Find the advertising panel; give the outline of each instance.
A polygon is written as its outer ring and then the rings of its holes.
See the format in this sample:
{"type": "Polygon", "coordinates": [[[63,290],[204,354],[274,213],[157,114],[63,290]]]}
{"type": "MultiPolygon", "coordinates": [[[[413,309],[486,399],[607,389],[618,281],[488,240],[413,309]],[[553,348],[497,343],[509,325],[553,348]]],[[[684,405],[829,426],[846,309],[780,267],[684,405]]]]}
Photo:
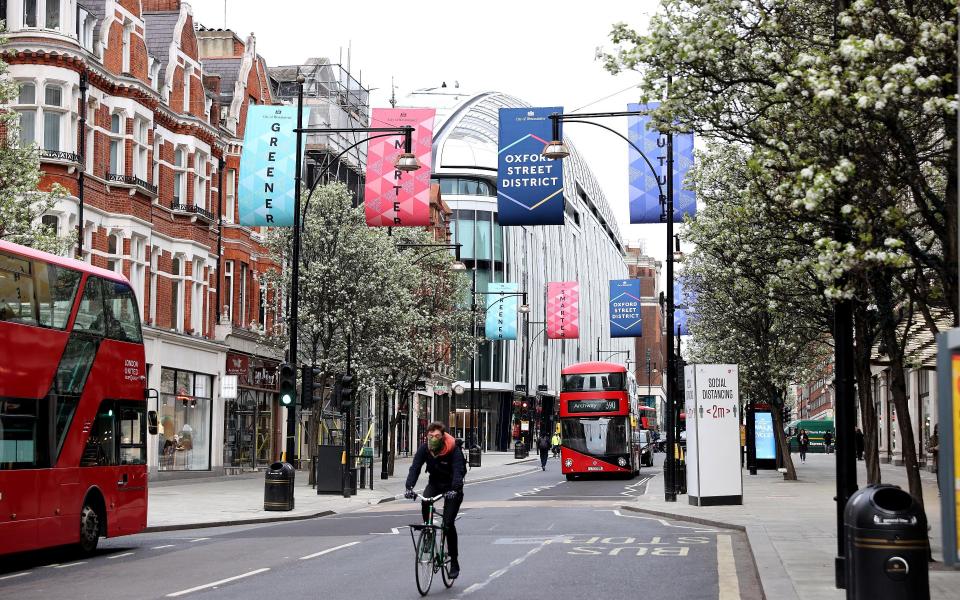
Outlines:
{"type": "MultiPolygon", "coordinates": [[[[297,111],[296,106],[251,105],[247,113],[244,137],[244,144],[240,162],[240,176],[238,189],[239,223],[246,226],[292,226],[294,221],[296,146],[297,111]]],[[[304,107],[303,123],[309,123],[309,109],[304,107]]]]}
{"type": "Polygon", "coordinates": [[[562,225],[564,221],[563,173],[563,161],[545,158],[541,153],[552,136],[552,125],[549,115],[562,112],[562,107],[541,107],[537,108],[499,108],[498,179],[498,221],[501,226],[520,225],[562,225]]]}
{"type": "Polygon", "coordinates": [[[577,339],[579,335],[579,282],[548,282],[546,322],[546,334],[549,339],[577,339]]]}
{"type": "Polygon", "coordinates": [[[684,368],[685,392],[684,404],[685,408],[687,433],[686,472],[689,503],[696,506],[728,504],[742,504],[742,483],[740,463],[740,443],[738,366],[730,364],[692,364],[684,368]]]}
{"type": "Polygon", "coordinates": [[[764,411],[753,412],[754,416],[754,438],[756,453],[757,460],[776,460],[776,452],[773,419],[772,413],[764,411]]]}
{"type": "Polygon", "coordinates": [[[610,337],[637,337],[642,336],[642,325],[640,291],[640,281],[636,279],[627,279],[625,280],[610,280],[610,289],[609,311],[610,319],[610,337]]]}
{"type": "Polygon", "coordinates": [[[369,226],[396,227],[405,226],[430,226],[430,181],[432,169],[432,139],[435,109],[429,108],[374,108],[372,112],[371,121],[374,127],[397,127],[410,126],[414,128],[411,149],[422,166],[416,172],[400,172],[393,167],[397,157],[404,150],[404,135],[373,138],[368,144],[364,200],[366,221],[369,226]]]}
{"type": "MultiPolygon", "coordinates": [[[[657,130],[648,128],[652,120],[648,115],[628,116],[628,139],[646,155],[647,161],[631,146],[629,146],[629,198],[631,223],[665,223],[665,197],[661,198],[661,188],[666,195],[667,171],[667,138],[657,130]]],[[[685,214],[694,216],[696,211],[696,196],[691,186],[685,184],[686,177],[694,163],[694,137],[692,133],[673,133],[674,164],[674,222],[682,222],[685,214]]],[[[642,104],[628,104],[628,111],[654,110],[658,103],[642,104]]]]}
{"type": "Polygon", "coordinates": [[[486,303],[485,335],[488,340],[517,340],[518,295],[505,295],[505,293],[517,293],[520,285],[516,283],[490,283],[487,290],[486,303]]]}

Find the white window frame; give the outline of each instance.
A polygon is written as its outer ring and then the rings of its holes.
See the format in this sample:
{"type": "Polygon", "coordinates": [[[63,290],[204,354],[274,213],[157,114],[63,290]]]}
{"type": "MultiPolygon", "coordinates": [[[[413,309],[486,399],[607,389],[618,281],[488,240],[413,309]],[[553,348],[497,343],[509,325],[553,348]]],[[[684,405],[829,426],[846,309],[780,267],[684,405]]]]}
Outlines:
{"type": "Polygon", "coordinates": [[[194,258],[193,263],[193,271],[191,289],[191,326],[194,335],[202,336],[204,327],[203,290],[204,285],[203,272],[205,265],[203,259],[198,258],[194,258]]]}
{"type": "Polygon", "coordinates": [[[132,235],[130,239],[130,254],[129,259],[131,264],[130,271],[130,283],[138,300],[139,310],[141,320],[145,316],[143,299],[145,290],[146,254],[145,255],[146,243],[146,238],[142,236],[132,235]]]}
{"type": "Polygon", "coordinates": [[[249,268],[246,263],[241,262],[239,275],[240,279],[239,294],[239,324],[242,328],[247,326],[246,316],[247,290],[247,280],[249,273],[249,268]]]}
{"type": "Polygon", "coordinates": [[[225,200],[225,222],[230,223],[236,223],[235,211],[236,193],[236,183],[237,169],[227,169],[225,176],[225,185],[226,189],[225,200]]]}
{"type": "Polygon", "coordinates": [[[110,115],[111,120],[109,129],[107,133],[108,139],[108,172],[112,174],[125,175],[124,161],[125,149],[124,145],[125,131],[125,117],[123,113],[114,111],[110,115]],[[116,166],[111,159],[113,144],[117,143],[117,153],[116,166]],[[113,130],[114,117],[117,117],[119,126],[119,133],[113,130]]]}
{"type": "MultiPolygon", "coordinates": [[[[234,299],[233,294],[233,288],[234,260],[224,260],[224,292],[221,297],[225,301],[227,321],[232,324],[234,299]]],[[[217,307],[222,311],[223,307],[217,307]]]]}
{"type": "Polygon", "coordinates": [[[160,250],[155,246],[151,248],[151,256],[150,263],[151,275],[150,290],[151,306],[150,313],[151,317],[150,321],[155,327],[157,324],[157,301],[159,261],[160,250]]]}
{"type": "Polygon", "coordinates": [[[106,253],[106,257],[108,261],[107,269],[116,273],[122,273],[123,257],[123,237],[121,233],[117,232],[111,232],[108,236],[108,244],[106,253]],[[115,250],[111,251],[109,247],[111,241],[115,243],[115,250]]]}
{"type": "Polygon", "coordinates": [[[209,177],[206,175],[207,159],[206,155],[199,151],[194,152],[194,191],[193,204],[197,207],[209,210],[209,206],[207,200],[207,184],[209,177]]]}
{"type": "Polygon", "coordinates": [[[152,172],[152,182],[157,188],[158,197],[159,197],[161,180],[160,173],[160,166],[164,141],[162,137],[158,135],[155,130],[154,134],[152,172]]]}
{"type": "Polygon", "coordinates": [[[22,12],[22,20],[23,28],[28,29],[45,29],[64,32],[65,22],[64,24],[65,17],[64,4],[62,0],[35,0],[36,12],[34,15],[35,21],[34,25],[28,25],[27,20],[28,14],[25,2],[21,2],[22,12]],[[47,26],[47,5],[54,5],[58,7],[58,24],[54,27],[47,26]]]}
{"type": "Polygon", "coordinates": [[[184,322],[185,280],[185,260],[182,255],[178,255],[173,258],[170,276],[171,289],[176,294],[172,294],[171,301],[176,300],[175,313],[171,315],[173,320],[173,330],[182,333],[184,330],[184,322]],[[177,274],[173,273],[173,264],[178,265],[177,274]],[[177,284],[174,291],[174,284],[177,284]]]}
{"type": "Polygon", "coordinates": [[[19,115],[17,123],[18,129],[16,141],[22,146],[30,143],[37,145],[38,130],[43,118],[38,118],[40,112],[38,102],[38,94],[44,89],[34,80],[17,80],[18,88],[17,94],[13,99],[12,109],[19,115]],[[32,135],[25,138],[20,124],[23,114],[32,114],[33,118],[32,129],[32,135]],[[33,102],[20,102],[21,94],[25,86],[30,86],[33,90],[33,102]]]}
{"type": "Polygon", "coordinates": [[[188,161],[186,150],[182,145],[175,148],[174,156],[173,177],[173,188],[172,203],[186,206],[186,165],[188,161]]]}
{"type": "Polygon", "coordinates": [[[183,112],[188,115],[190,111],[190,101],[191,83],[193,68],[191,65],[185,64],[183,68],[184,74],[184,81],[183,112]]]}
{"type": "Polygon", "coordinates": [[[134,120],[133,153],[133,175],[144,181],[148,180],[148,168],[147,159],[148,155],[149,125],[149,121],[145,118],[137,116],[134,120]]]}
{"type": "MultiPolygon", "coordinates": [[[[64,136],[64,122],[69,111],[66,106],[67,100],[67,95],[65,87],[63,83],[58,81],[46,81],[42,87],[43,95],[40,111],[42,114],[42,126],[37,139],[43,139],[41,146],[44,150],[63,151],[69,151],[71,145],[66,143],[68,136],[64,136]],[[46,142],[48,118],[51,115],[56,115],[57,140],[55,146],[57,147],[48,148],[46,142]],[[47,91],[50,90],[59,90],[60,96],[60,105],[47,104],[47,91]]],[[[38,105],[41,99],[38,97],[38,105]]]]}
{"type": "Polygon", "coordinates": [[[122,38],[122,65],[121,72],[129,75],[131,67],[131,41],[134,25],[132,21],[128,20],[123,23],[122,38]]]}

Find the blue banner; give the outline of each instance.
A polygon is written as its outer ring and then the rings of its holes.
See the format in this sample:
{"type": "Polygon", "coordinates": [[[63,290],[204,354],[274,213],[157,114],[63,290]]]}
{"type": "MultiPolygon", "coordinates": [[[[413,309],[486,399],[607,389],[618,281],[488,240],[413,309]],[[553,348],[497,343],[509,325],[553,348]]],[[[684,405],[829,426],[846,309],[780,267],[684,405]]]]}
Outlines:
{"type": "MultiPolygon", "coordinates": [[[[646,156],[650,164],[633,148],[629,145],[629,189],[630,223],[658,223],[665,222],[667,171],[666,136],[647,127],[651,120],[648,115],[628,117],[628,137],[646,156]]],[[[692,133],[674,133],[673,138],[674,160],[674,222],[682,222],[685,214],[694,216],[696,212],[696,197],[693,190],[685,186],[685,179],[694,163],[694,137],[692,133]]],[[[659,103],[644,104],[628,104],[629,111],[656,109],[659,103]]]]}
{"type": "Polygon", "coordinates": [[[610,299],[609,303],[610,325],[610,337],[642,337],[642,325],[640,291],[640,281],[636,279],[610,280],[610,299]]]}
{"type": "MultiPolygon", "coordinates": [[[[240,175],[238,192],[239,208],[239,224],[250,226],[293,226],[294,217],[296,144],[297,111],[295,106],[252,105],[248,108],[244,136],[244,143],[240,164],[240,175]]],[[[309,123],[309,110],[304,107],[303,124],[309,123]]]]}
{"type": "Polygon", "coordinates": [[[689,335],[688,318],[688,312],[691,307],[692,299],[692,293],[685,287],[683,277],[675,277],[673,289],[674,299],[674,321],[675,333],[679,331],[679,335],[689,335]]]}
{"type": "Polygon", "coordinates": [[[776,459],[776,452],[772,413],[763,411],[765,412],[754,412],[754,439],[757,459],[776,459]]]}
{"type": "Polygon", "coordinates": [[[485,335],[488,340],[517,340],[518,295],[503,295],[507,293],[517,293],[519,289],[519,283],[490,283],[487,290],[486,303],[485,335]]]}
{"type": "Polygon", "coordinates": [[[543,107],[539,108],[499,108],[498,187],[498,221],[500,225],[564,225],[563,161],[544,158],[541,153],[552,136],[552,125],[549,115],[553,113],[562,113],[562,107],[543,107]]]}

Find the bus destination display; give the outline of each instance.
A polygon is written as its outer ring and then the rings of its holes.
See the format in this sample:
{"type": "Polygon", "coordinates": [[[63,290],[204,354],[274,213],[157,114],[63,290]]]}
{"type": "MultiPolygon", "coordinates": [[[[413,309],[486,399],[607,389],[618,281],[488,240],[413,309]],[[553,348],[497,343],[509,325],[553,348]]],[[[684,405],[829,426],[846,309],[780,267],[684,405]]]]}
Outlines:
{"type": "Polygon", "coordinates": [[[567,406],[567,413],[586,413],[609,412],[615,412],[619,410],[619,401],[616,399],[588,399],[584,400],[569,400],[567,406]]]}

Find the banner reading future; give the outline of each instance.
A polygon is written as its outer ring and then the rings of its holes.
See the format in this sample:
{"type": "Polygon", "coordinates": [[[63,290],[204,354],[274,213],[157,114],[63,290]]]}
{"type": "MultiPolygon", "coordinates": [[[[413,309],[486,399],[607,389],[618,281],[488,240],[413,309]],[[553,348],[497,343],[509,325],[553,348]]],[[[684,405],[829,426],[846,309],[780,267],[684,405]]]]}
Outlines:
{"type": "Polygon", "coordinates": [[[568,282],[549,282],[547,294],[546,331],[547,337],[551,339],[577,339],[579,335],[579,283],[575,281],[568,282]]]}
{"type": "MultiPolygon", "coordinates": [[[[292,226],[294,219],[296,144],[297,111],[295,106],[251,105],[247,111],[243,151],[241,155],[238,194],[240,224],[248,226],[292,226]]],[[[309,110],[305,106],[303,122],[309,123],[309,110]]]]}
{"type": "MultiPolygon", "coordinates": [[[[667,184],[667,159],[666,136],[646,126],[652,121],[648,115],[628,117],[628,138],[644,152],[657,174],[656,178],[642,156],[629,145],[629,189],[630,223],[662,223],[661,216],[665,216],[665,197],[661,200],[658,179],[665,195],[667,184]]],[[[684,214],[696,215],[696,197],[694,191],[684,186],[685,179],[694,162],[694,137],[692,133],[674,133],[673,138],[674,160],[674,222],[682,222],[684,214]]],[[[629,111],[654,110],[659,103],[628,104],[629,111]]]]}
{"type": "Polygon", "coordinates": [[[564,221],[563,174],[563,161],[544,158],[541,153],[553,134],[549,114],[562,112],[562,107],[542,107],[538,108],[499,108],[498,189],[498,221],[500,225],[562,225],[564,221]]]}
{"type": "Polygon", "coordinates": [[[610,297],[609,306],[611,337],[638,337],[642,335],[642,324],[640,294],[640,281],[636,279],[628,279],[624,280],[610,280],[610,297]]]}
{"type": "Polygon", "coordinates": [[[404,150],[404,135],[390,136],[373,139],[368,143],[367,154],[366,181],[364,196],[366,223],[371,226],[397,227],[402,226],[430,226],[430,183],[432,160],[432,138],[435,110],[430,108],[376,108],[372,110],[371,127],[395,127],[410,126],[414,128],[411,148],[422,166],[415,172],[402,172],[393,168],[397,157],[404,150]]]}
{"type": "Polygon", "coordinates": [[[517,327],[518,295],[504,295],[508,293],[515,294],[519,289],[519,283],[490,283],[487,290],[486,305],[485,335],[488,340],[517,340],[517,327]]]}
{"type": "Polygon", "coordinates": [[[689,335],[688,316],[688,311],[692,308],[693,296],[692,290],[688,290],[684,283],[683,276],[675,277],[673,288],[674,294],[674,320],[675,334],[677,331],[681,335],[689,335]]]}

